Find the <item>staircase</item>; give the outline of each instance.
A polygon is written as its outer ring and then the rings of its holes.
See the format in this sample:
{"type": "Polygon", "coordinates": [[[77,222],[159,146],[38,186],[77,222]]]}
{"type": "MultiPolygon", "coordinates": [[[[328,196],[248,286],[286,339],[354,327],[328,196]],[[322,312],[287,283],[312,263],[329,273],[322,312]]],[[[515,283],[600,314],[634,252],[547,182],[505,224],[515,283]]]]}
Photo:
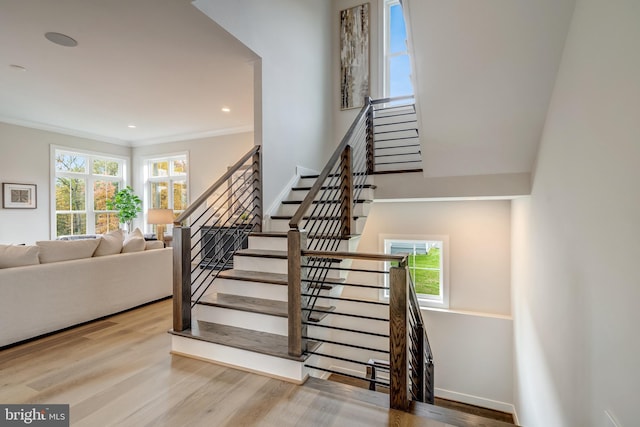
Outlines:
{"type": "MultiPolygon", "coordinates": [[[[235,252],[233,259],[233,268],[221,271],[207,291],[195,303],[190,328],[183,331],[172,331],[172,353],[187,355],[252,372],[257,372],[296,383],[303,383],[310,371],[304,365],[310,354],[294,357],[288,354],[288,313],[287,238],[288,224],[316,179],[316,175],[301,177],[296,185],[292,187],[288,198],[282,202],[277,215],[271,217],[271,232],[251,232],[248,236],[248,247],[235,252]]],[[[367,183],[354,211],[357,233],[361,232],[373,199],[374,185],[367,183]]],[[[328,279],[333,284],[323,284],[319,297],[340,297],[345,273],[335,272],[328,275],[328,279]]],[[[359,238],[359,233],[341,239],[337,251],[355,252],[359,238]]],[[[331,227],[331,222],[341,220],[333,217],[323,217],[324,226],[331,227]]],[[[327,313],[315,313],[310,320],[319,323],[327,313]]],[[[317,306],[320,311],[332,312],[335,306],[317,306]]],[[[322,240],[323,236],[310,236],[310,240],[322,240]]],[[[338,261],[335,266],[346,265],[348,261],[338,261]]],[[[316,349],[320,345],[312,343],[310,350],[316,349]]]]}
{"type": "Polygon", "coordinates": [[[369,359],[382,363],[389,374],[389,379],[368,377],[371,384],[389,387],[391,408],[407,410],[411,401],[433,402],[433,372],[432,357],[422,318],[408,271],[406,256],[356,253],[356,248],[374,197],[373,174],[378,166],[377,157],[393,157],[399,165],[414,164],[415,160],[402,161],[408,154],[380,155],[375,142],[381,137],[404,143],[413,136],[406,134],[412,107],[395,105],[398,99],[373,100],[369,99],[319,175],[301,176],[275,214],[264,220],[262,212],[260,147],[252,148],[174,221],[174,318],[172,334],[172,352],[274,377],[296,383],[303,383],[309,375],[324,376],[333,371],[327,361],[336,360],[354,365],[363,372],[372,366],[369,359]],[[348,318],[383,323],[383,333],[350,328],[348,318]],[[343,297],[344,288],[368,291],[369,297],[356,299],[343,297]],[[378,344],[353,344],[346,334],[356,334],[356,340],[369,340],[378,344]],[[380,301],[379,293],[387,285],[389,302],[380,301]],[[364,282],[350,280],[352,274],[366,276],[364,282]],[[361,267],[358,263],[369,263],[373,266],[361,267]],[[394,116],[400,123],[392,123],[394,116]]]}

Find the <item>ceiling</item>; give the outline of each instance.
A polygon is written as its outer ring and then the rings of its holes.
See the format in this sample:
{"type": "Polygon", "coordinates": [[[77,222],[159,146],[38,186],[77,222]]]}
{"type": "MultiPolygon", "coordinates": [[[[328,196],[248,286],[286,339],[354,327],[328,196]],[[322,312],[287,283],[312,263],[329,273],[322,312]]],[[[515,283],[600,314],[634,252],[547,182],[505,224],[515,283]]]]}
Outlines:
{"type": "Polygon", "coordinates": [[[546,0],[524,1],[500,0],[404,0],[408,11],[417,87],[417,97],[420,116],[423,165],[426,174],[433,177],[525,173],[532,172],[573,11],[574,0],[546,0]]]}
{"type": "Polygon", "coordinates": [[[193,6],[189,0],[0,0],[0,121],[126,145],[135,146],[253,130],[253,65],[257,56],[193,6]],[[44,37],[45,32],[57,32],[70,36],[79,43],[75,48],[55,45],[44,37]],[[222,112],[225,106],[231,112],[222,112]]]}

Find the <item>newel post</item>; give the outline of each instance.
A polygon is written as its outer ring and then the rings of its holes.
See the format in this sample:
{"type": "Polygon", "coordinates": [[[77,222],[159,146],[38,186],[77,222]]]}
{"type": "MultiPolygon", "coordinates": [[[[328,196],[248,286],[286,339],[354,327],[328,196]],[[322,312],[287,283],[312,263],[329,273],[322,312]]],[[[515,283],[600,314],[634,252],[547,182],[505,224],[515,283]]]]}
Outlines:
{"type": "Polygon", "coordinates": [[[347,145],[344,149],[341,156],[341,177],[340,181],[341,219],[341,230],[342,236],[348,236],[355,233],[355,222],[353,212],[353,172],[352,151],[351,146],[347,145]]]}
{"type": "Polygon", "coordinates": [[[191,231],[190,227],[183,227],[178,224],[173,228],[173,331],[183,331],[191,327],[191,231]]]}
{"type": "Polygon", "coordinates": [[[302,323],[304,318],[302,309],[306,304],[306,298],[302,298],[302,280],[304,276],[303,264],[302,249],[306,247],[306,233],[295,229],[288,230],[288,351],[289,355],[299,357],[307,350],[307,342],[305,338],[307,326],[302,323]]]}
{"type": "Polygon", "coordinates": [[[390,405],[392,409],[406,410],[410,402],[408,391],[407,334],[407,281],[406,262],[402,262],[399,267],[391,267],[390,272],[390,298],[389,302],[390,318],[390,405]]]}

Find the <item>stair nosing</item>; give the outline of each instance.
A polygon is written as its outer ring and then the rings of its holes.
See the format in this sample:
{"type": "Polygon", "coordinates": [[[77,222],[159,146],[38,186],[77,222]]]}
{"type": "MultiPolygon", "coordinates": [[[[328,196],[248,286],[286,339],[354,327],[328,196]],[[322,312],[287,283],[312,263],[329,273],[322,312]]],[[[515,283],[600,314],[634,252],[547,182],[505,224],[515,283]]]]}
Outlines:
{"type": "MultiPolygon", "coordinates": [[[[273,339],[286,339],[286,336],[236,327],[227,325],[223,325],[204,321],[195,321],[197,326],[195,334],[193,330],[193,323],[191,328],[184,331],[179,331],[169,330],[170,334],[198,340],[224,346],[266,355],[268,356],[291,360],[299,362],[304,362],[310,355],[304,354],[298,357],[289,355],[287,351],[287,345],[284,344],[285,352],[279,352],[271,351],[255,344],[260,342],[259,338],[270,337],[273,339]],[[209,325],[229,331],[241,332],[246,334],[255,336],[256,338],[251,345],[242,345],[235,340],[227,341],[221,338],[215,339],[210,336],[201,335],[202,326],[208,327],[209,325]]],[[[319,343],[313,342],[308,342],[315,347],[319,346],[319,343]]]]}

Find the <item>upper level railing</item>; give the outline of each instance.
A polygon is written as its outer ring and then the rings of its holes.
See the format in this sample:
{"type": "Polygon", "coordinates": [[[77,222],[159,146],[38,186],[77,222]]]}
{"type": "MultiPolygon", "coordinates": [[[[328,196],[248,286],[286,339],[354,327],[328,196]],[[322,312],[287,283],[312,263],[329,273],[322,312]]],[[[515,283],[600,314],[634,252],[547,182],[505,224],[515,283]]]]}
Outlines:
{"type": "Polygon", "coordinates": [[[400,97],[372,100],[372,107],[369,112],[370,116],[370,121],[373,125],[372,134],[368,156],[369,170],[376,173],[390,173],[410,171],[418,171],[422,169],[422,159],[414,96],[404,96],[400,97]]]}
{"type": "Polygon", "coordinates": [[[174,331],[182,331],[191,327],[191,309],[208,290],[221,271],[232,268],[233,256],[236,251],[247,246],[248,234],[253,231],[260,231],[262,222],[262,198],[260,146],[255,146],[231,167],[175,220],[173,240],[174,254],[174,331]]]}

